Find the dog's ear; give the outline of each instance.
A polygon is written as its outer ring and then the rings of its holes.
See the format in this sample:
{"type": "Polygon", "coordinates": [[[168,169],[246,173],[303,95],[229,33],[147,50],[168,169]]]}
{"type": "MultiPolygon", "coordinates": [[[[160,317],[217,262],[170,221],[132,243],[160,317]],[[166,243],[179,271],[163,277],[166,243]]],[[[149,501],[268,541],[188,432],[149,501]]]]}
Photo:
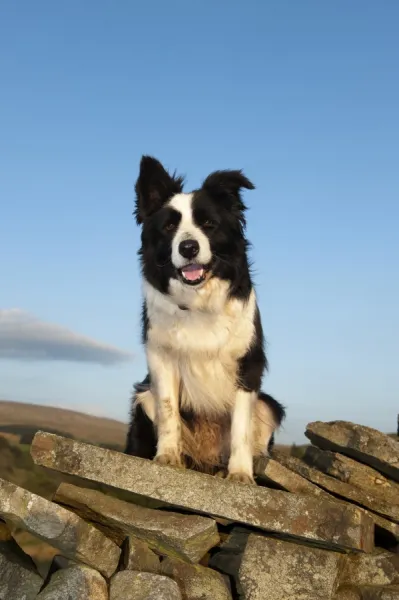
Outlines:
{"type": "Polygon", "coordinates": [[[136,199],[136,204],[134,213],[137,223],[141,224],[145,218],[158,210],[170,197],[183,191],[184,178],[175,174],[170,175],[158,160],[149,156],[143,156],[140,163],[140,170],[138,178],[135,185],[136,199]]]}
{"type": "Polygon", "coordinates": [[[234,200],[238,203],[237,205],[240,210],[245,210],[245,206],[241,198],[240,190],[243,188],[251,190],[256,188],[255,187],[252,182],[243,174],[241,170],[220,170],[214,172],[207,177],[203,183],[202,187],[213,196],[221,199],[224,198],[229,198],[234,200]]]}

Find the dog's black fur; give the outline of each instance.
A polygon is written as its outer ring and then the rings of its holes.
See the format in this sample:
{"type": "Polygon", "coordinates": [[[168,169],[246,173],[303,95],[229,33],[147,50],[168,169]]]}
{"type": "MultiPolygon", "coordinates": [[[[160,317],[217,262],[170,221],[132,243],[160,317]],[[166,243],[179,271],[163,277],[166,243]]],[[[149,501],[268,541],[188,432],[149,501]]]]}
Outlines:
{"type": "MultiPolygon", "coordinates": [[[[245,302],[249,299],[253,286],[247,252],[249,244],[245,236],[245,206],[240,193],[241,188],[254,189],[253,184],[239,171],[217,171],[206,178],[201,188],[193,192],[192,208],[193,222],[208,237],[213,259],[204,266],[207,274],[229,283],[229,297],[245,302]]],[[[182,280],[182,275],[172,262],[172,241],[181,219],[181,214],[167,203],[174,196],[183,192],[184,177],[168,174],[160,163],[151,157],[143,156],[140,167],[140,174],[135,187],[136,195],[135,217],[138,224],[142,226],[141,243],[139,254],[143,279],[162,294],[168,296],[170,280],[182,280]]],[[[248,351],[237,362],[237,387],[247,391],[256,391],[260,400],[268,405],[275,419],[276,424],[280,425],[285,415],[284,407],[271,396],[260,391],[264,372],[268,366],[265,352],[262,326],[259,311],[256,306],[255,317],[255,335],[248,351]]],[[[137,394],[151,388],[150,374],[143,382],[135,386],[130,426],[127,438],[126,453],[145,458],[152,459],[156,455],[157,437],[153,423],[135,399],[137,394]]],[[[147,345],[150,323],[145,300],[142,312],[142,343],[147,345]]],[[[189,428],[197,416],[190,411],[181,409],[182,418],[189,428]]],[[[191,310],[184,302],[178,307],[183,310],[191,310]]],[[[269,449],[273,445],[274,435],[270,440],[269,449]]]]}

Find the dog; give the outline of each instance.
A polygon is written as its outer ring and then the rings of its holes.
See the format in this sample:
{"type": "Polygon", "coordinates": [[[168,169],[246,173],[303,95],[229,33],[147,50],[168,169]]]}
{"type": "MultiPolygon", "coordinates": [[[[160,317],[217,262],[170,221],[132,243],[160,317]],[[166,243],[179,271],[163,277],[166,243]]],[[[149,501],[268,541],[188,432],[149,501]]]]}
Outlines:
{"type": "Polygon", "coordinates": [[[146,353],[148,373],[144,381],[136,385],[133,393],[130,425],[125,453],[153,460],[163,465],[184,466],[224,476],[231,480],[246,483],[254,483],[253,460],[267,454],[273,443],[275,430],[280,426],[285,416],[285,409],[276,399],[261,391],[262,378],[267,365],[261,319],[249,265],[245,215],[246,207],[242,198],[242,189],[251,190],[255,187],[240,170],[220,170],[208,175],[200,188],[188,193],[183,192],[184,178],[168,172],[158,160],[150,156],[143,156],[135,189],[136,194],[135,215],[137,224],[141,226],[141,247],[139,251],[143,286],[142,339],[146,353]]]}

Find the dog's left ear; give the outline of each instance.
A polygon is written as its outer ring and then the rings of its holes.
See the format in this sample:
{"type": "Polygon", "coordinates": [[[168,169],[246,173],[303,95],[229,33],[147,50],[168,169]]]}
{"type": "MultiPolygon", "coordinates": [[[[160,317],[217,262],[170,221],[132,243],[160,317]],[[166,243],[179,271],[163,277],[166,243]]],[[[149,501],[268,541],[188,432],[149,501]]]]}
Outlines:
{"type": "Polygon", "coordinates": [[[254,184],[243,174],[241,170],[221,170],[213,173],[208,176],[203,183],[202,187],[210,194],[221,199],[228,198],[235,200],[238,204],[238,208],[241,210],[245,210],[245,206],[241,198],[240,190],[243,188],[251,190],[255,188],[254,184]]]}
{"type": "Polygon", "coordinates": [[[161,208],[165,202],[174,195],[182,192],[183,188],[184,178],[175,174],[170,175],[158,160],[150,156],[143,156],[140,163],[140,169],[139,176],[135,184],[136,200],[136,204],[134,213],[138,224],[141,224],[147,216],[149,216],[161,208]]]}

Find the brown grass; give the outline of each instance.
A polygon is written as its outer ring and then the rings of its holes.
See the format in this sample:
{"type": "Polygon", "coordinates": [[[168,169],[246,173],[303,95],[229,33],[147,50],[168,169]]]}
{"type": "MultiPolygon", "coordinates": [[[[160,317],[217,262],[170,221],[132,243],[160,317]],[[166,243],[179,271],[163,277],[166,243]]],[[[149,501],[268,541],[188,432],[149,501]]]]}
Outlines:
{"type": "Polygon", "coordinates": [[[2,427],[19,426],[36,428],[46,431],[60,431],[77,439],[86,441],[90,443],[124,447],[127,430],[127,424],[112,419],[95,416],[64,409],[37,405],[20,403],[0,400],[0,431],[2,427]]]}

